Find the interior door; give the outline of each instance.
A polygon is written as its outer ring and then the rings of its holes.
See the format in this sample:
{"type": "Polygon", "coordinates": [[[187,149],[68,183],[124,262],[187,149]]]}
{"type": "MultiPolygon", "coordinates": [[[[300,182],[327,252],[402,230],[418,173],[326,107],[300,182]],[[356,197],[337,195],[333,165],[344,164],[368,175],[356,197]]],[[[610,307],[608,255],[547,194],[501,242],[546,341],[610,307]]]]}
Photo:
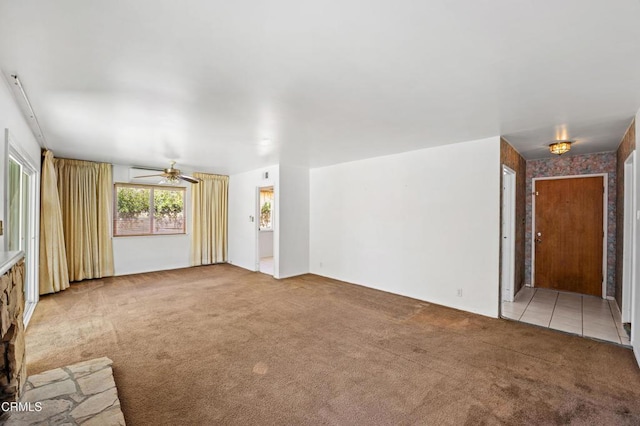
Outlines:
{"type": "Polygon", "coordinates": [[[535,181],[535,228],[534,232],[535,256],[535,286],[598,296],[602,297],[603,267],[603,212],[604,180],[602,176],[593,177],[541,180],[535,181]]]}
{"type": "Polygon", "coordinates": [[[502,210],[502,238],[501,242],[502,260],[502,301],[510,302],[514,301],[515,258],[514,260],[515,251],[515,172],[507,167],[503,165],[503,170],[502,179],[503,183],[502,210]]]}

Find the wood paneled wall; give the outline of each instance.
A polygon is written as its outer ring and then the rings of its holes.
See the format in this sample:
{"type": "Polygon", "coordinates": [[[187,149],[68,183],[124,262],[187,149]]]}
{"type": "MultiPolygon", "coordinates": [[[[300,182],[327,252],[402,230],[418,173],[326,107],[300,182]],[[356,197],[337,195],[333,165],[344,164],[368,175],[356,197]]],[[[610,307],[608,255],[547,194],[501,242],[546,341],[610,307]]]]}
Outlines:
{"type": "Polygon", "coordinates": [[[615,298],[618,305],[621,309],[622,303],[622,281],[623,259],[624,215],[624,164],[629,155],[635,150],[635,121],[634,119],[624,136],[616,152],[617,162],[616,166],[618,179],[617,178],[616,217],[616,240],[617,242],[616,251],[615,298]]]}
{"type": "MultiPolygon", "coordinates": [[[[526,212],[525,208],[526,192],[526,163],[523,157],[503,138],[501,138],[500,151],[501,201],[502,206],[502,165],[505,165],[515,171],[516,175],[516,195],[515,258],[515,294],[521,289],[525,281],[525,224],[526,212]]],[[[502,235],[500,235],[501,250],[502,252],[502,235]]]]}

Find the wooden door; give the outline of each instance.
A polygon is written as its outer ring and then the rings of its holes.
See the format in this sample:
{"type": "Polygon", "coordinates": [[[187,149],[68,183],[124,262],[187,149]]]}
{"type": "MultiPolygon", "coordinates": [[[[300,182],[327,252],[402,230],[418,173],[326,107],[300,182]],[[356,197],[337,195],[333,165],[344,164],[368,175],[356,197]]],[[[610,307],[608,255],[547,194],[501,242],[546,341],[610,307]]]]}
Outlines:
{"type": "Polygon", "coordinates": [[[603,266],[603,209],[604,181],[602,176],[594,177],[542,180],[535,181],[535,227],[533,236],[535,247],[535,286],[579,293],[602,296],[603,266]]]}

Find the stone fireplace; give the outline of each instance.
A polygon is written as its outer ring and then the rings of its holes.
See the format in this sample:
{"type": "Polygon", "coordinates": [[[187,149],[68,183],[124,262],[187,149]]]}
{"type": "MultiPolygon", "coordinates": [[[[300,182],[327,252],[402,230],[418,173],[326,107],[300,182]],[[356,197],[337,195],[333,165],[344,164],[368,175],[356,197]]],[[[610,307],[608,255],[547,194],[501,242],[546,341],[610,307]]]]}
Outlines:
{"type": "Polygon", "coordinates": [[[18,400],[27,377],[26,373],[25,350],[25,330],[23,321],[24,303],[24,260],[22,252],[2,252],[0,256],[0,356],[0,395],[0,402],[13,402],[18,400]]]}

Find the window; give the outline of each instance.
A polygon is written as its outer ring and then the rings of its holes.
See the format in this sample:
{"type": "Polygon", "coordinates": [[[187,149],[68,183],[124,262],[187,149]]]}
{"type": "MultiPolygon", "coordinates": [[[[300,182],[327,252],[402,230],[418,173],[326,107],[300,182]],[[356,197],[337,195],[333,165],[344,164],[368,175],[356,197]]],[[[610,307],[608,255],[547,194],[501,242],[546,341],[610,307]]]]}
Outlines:
{"type": "Polygon", "coordinates": [[[185,234],[184,198],[186,188],[115,183],[114,236],[153,235],[185,234]]]}
{"type": "Polygon", "coordinates": [[[272,230],[272,212],[273,200],[274,196],[273,188],[260,188],[260,230],[272,230]]]}

